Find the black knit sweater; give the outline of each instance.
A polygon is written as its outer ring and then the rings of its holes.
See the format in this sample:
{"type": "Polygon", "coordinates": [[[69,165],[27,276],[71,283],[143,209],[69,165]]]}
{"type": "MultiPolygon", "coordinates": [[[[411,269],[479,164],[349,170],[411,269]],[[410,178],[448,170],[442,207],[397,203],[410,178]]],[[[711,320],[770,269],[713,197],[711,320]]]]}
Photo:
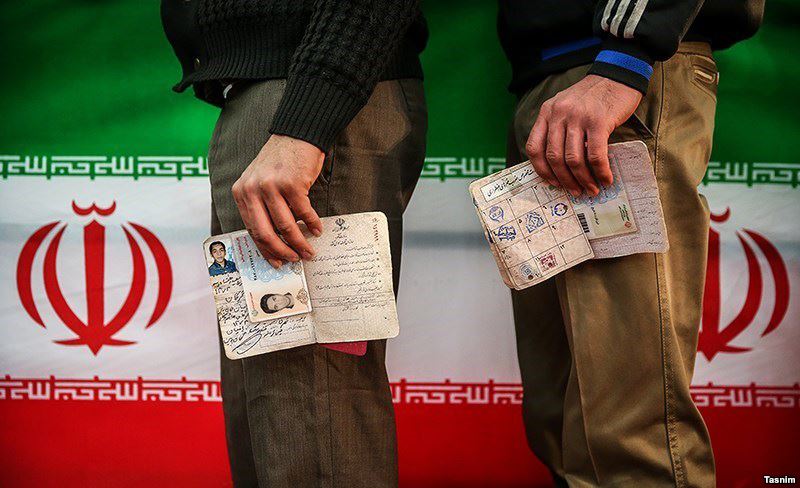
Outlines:
{"type": "Polygon", "coordinates": [[[271,133],[287,135],[310,142],[324,151],[331,146],[336,136],[362,108],[379,80],[423,77],[419,56],[427,41],[427,28],[416,0],[162,0],[161,13],[165,32],[182,66],[183,78],[173,89],[182,91],[192,84],[199,98],[218,105],[222,102],[220,80],[287,78],[287,86],[272,124],[271,133]]]}

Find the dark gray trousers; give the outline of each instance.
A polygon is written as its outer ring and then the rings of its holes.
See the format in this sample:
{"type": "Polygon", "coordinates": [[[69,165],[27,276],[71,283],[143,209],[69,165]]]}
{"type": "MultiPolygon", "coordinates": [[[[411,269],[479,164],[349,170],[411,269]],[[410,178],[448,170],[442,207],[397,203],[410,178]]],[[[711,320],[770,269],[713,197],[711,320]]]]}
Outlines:
{"type": "MultiPolygon", "coordinates": [[[[370,341],[365,357],[358,357],[312,345],[231,361],[221,352],[221,380],[227,442],[233,480],[236,487],[392,487],[397,485],[397,454],[394,414],[385,364],[386,341],[370,341]]],[[[402,238],[402,216],[418,180],[424,160],[427,113],[421,80],[395,80],[378,83],[368,103],[337,139],[310,194],[311,203],[320,216],[370,211],[384,211],[389,223],[395,291],[398,285],[402,238]]],[[[231,194],[231,187],[268,139],[268,131],[285,87],[285,80],[234,83],[222,110],[210,143],[209,162],[212,196],[212,234],[245,229],[231,194]]]]}

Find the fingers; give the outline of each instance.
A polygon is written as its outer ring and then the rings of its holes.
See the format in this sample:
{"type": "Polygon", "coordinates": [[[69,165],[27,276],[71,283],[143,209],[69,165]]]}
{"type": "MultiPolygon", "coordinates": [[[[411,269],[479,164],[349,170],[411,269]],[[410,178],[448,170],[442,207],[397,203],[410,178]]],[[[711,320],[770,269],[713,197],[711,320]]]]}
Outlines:
{"type": "Polygon", "coordinates": [[[276,268],[281,266],[283,261],[299,261],[301,257],[305,259],[313,259],[315,252],[302,233],[297,223],[297,218],[303,220],[314,235],[320,235],[322,230],[321,220],[311,205],[307,194],[287,184],[282,192],[274,182],[267,180],[259,182],[255,179],[242,177],[233,185],[232,192],[243,221],[262,255],[276,268]]]}
{"type": "Polygon", "coordinates": [[[564,158],[565,138],[566,128],[564,122],[548,124],[547,144],[545,152],[545,157],[552,171],[556,176],[562,187],[576,197],[580,196],[582,190],[569,168],[567,166],[564,158]]]}
{"type": "Polygon", "coordinates": [[[570,88],[548,100],[543,104],[527,141],[526,150],[537,173],[553,185],[562,187],[576,197],[580,196],[584,191],[593,197],[599,193],[600,185],[610,185],[613,181],[608,159],[608,138],[614,127],[603,122],[607,120],[601,107],[596,106],[591,100],[575,95],[570,88]]]}
{"type": "Polygon", "coordinates": [[[611,172],[608,156],[608,140],[610,133],[609,131],[591,127],[587,131],[587,141],[586,150],[588,162],[597,181],[604,186],[610,186],[613,182],[613,176],[611,172]]]}
{"type": "Polygon", "coordinates": [[[270,263],[276,269],[280,267],[284,261],[296,261],[298,258],[296,253],[291,249],[286,244],[275,231],[273,223],[262,201],[255,194],[249,201],[249,206],[255,210],[251,213],[255,217],[247,227],[248,231],[262,254],[270,263]]]}
{"type": "Polygon", "coordinates": [[[564,149],[564,158],[566,165],[569,169],[574,177],[588,195],[594,196],[599,193],[599,189],[592,174],[586,164],[584,137],[584,131],[582,127],[569,126],[566,131],[566,137],[564,149]]]}
{"type": "Polygon", "coordinates": [[[271,220],[257,192],[250,189],[249,192],[243,189],[245,185],[238,182],[233,187],[234,199],[247,229],[261,253],[273,267],[278,268],[283,264],[282,260],[289,260],[296,255],[275,233],[271,220]]]}
{"type": "Polygon", "coordinates": [[[548,127],[547,120],[547,108],[543,106],[529,135],[526,145],[526,152],[536,172],[550,184],[554,186],[559,186],[557,179],[551,170],[545,158],[545,152],[547,132],[548,127]]]}
{"type": "Polygon", "coordinates": [[[273,187],[266,185],[262,185],[262,196],[267,206],[274,228],[292,249],[289,260],[294,261],[299,261],[298,253],[304,259],[311,259],[314,255],[314,250],[303,235],[290,208],[282,194],[273,187]]]}
{"type": "MultiPolygon", "coordinates": [[[[263,211],[265,225],[264,229],[258,230],[248,228],[248,231],[251,235],[251,237],[256,236],[253,241],[258,243],[259,249],[262,254],[272,267],[276,269],[280,268],[283,264],[284,260],[273,257],[264,243],[259,243],[264,239],[260,239],[260,232],[268,232],[274,234],[272,223],[266,211],[263,211]]],[[[280,240],[279,236],[275,236],[267,238],[270,242],[276,237],[280,240]]],[[[263,203],[258,205],[263,209],[263,203]]]]}
{"type": "Polygon", "coordinates": [[[297,192],[298,193],[290,192],[287,196],[287,201],[295,217],[304,222],[313,235],[320,236],[322,232],[322,224],[318,215],[311,205],[308,195],[297,192]]]}

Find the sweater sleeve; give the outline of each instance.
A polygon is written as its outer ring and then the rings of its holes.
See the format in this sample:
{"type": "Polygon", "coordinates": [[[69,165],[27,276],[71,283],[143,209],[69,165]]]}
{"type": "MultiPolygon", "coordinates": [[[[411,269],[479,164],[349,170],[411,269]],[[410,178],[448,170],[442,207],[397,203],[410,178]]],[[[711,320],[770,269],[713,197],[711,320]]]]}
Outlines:
{"type": "Polygon", "coordinates": [[[701,7],[704,0],[604,0],[597,3],[594,20],[594,33],[603,40],[601,49],[588,73],[604,76],[646,93],[653,70],[652,66],[655,61],[663,61],[675,54],[680,43],[701,7]]]}
{"type": "Polygon", "coordinates": [[[289,70],[286,88],[269,132],[289,136],[306,141],[326,152],[338,135],[366,103],[389,59],[396,51],[403,35],[420,10],[416,0],[317,0],[303,38],[295,53],[289,70]]]}

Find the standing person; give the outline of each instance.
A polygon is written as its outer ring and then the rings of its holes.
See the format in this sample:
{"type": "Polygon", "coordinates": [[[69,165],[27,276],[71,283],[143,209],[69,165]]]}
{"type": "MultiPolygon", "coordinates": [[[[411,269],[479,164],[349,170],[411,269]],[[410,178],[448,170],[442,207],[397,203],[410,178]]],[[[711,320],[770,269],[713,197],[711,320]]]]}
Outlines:
{"type": "Polygon", "coordinates": [[[719,75],[712,53],[754,34],[762,20],[763,0],[605,0],[594,2],[579,0],[501,0],[498,23],[499,36],[514,71],[510,88],[519,98],[509,138],[509,165],[529,157],[541,177],[575,195],[597,194],[600,183],[611,183],[607,143],[641,139],[647,144],[656,175],[671,248],[666,254],[645,254],[586,262],[544,283],[512,294],[519,358],[524,391],[523,412],[530,447],[550,469],[558,486],[643,486],[714,487],[714,462],[708,431],[690,393],[699,329],[707,250],[709,209],[698,189],[710,156],[719,75]]]}
{"type": "MultiPolygon", "coordinates": [[[[211,141],[208,159],[213,204],[211,234],[248,229],[263,255],[276,267],[284,262],[310,258],[314,252],[295,222],[302,219],[313,233],[321,232],[320,216],[382,210],[388,217],[396,291],[398,286],[403,215],[423,166],[427,117],[419,55],[427,41],[427,26],[415,0],[162,0],[163,26],[183,69],[183,78],[174,88],[179,92],[192,85],[197,97],[222,107],[211,141]]],[[[312,345],[231,361],[221,354],[223,402],[230,464],[236,487],[391,487],[397,484],[396,436],[393,409],[385,365],[385,341],[371,341],[363,358],[312,345]]]]}

